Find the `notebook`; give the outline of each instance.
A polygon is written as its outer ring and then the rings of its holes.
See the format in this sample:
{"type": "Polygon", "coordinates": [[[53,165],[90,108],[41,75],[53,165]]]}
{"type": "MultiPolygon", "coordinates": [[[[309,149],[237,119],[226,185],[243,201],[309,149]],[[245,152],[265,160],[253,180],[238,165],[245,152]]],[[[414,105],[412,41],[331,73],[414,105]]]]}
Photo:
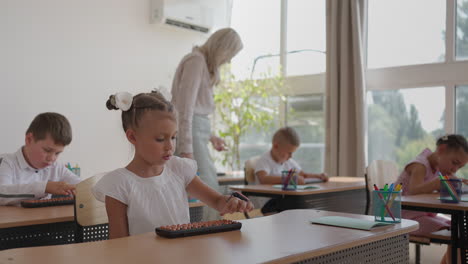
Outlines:
{"type": "MultiPolygon", "coordinates": [[[[301,190],[312,189],[316,189],[320,187],[309,185],[297,185],[296,191],[297,190],[301,190]]],[[[273,185],[273,188],[278,189],[282,189],[283,185],[281,184],[276,184],[278,185],[273,185]]],[[[292,186],[288,186],[288,190],[295,190],[290,187],[292,186]]]]}
{"type": "Polygon", "coordinates": [[[318,178],[306,178],[304,179],[305,183],[305,184],[316,183],[323,183],[323,180],[322,180],[318,178]]]}
{"type": "Polygon", "coordinates": [[[337,216],[326,216],[318,218],[312,220],[311,223],[316,224],[328,225],[333,226],[349,228],[355,229],[368,230],[368,231],[375,227],[382,226],[390,225],[394,223],[377,222],[370,220],[366,220],[347,217],[337,216]]]}
{"type": "MultiPolygon", "coordinates": [[[[468,196],[462,196],[461,199],[462,202],[468,202],[468,196]]],[[[440,200],[440,197],[436,198],[439,200],[440,200]]]]}

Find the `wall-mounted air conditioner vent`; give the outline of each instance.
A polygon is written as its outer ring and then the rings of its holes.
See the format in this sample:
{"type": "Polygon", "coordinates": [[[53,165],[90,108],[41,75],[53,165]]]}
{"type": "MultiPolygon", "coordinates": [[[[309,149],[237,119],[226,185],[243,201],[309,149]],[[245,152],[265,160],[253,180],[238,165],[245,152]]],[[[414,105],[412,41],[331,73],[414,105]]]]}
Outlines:
{"type": "Polygon", "coordinates": [[[213,26],[213,10],[204,4],[204,0],[152,0],[151,21],[153,23],[170,25],[206,33],[210,32],[213,26]]]}

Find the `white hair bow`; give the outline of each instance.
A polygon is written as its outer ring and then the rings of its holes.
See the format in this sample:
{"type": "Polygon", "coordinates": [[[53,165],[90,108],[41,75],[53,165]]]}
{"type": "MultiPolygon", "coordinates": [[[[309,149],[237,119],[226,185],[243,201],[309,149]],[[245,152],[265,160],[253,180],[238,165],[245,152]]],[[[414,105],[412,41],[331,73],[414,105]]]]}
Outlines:
{"type": "Polygon", "coordinates": [[[113,102],[113,105],[119,109],[123,111],[125,111],[129,110],[132,104],[133,100],[133,96],[131,93],[127,92],[119,92],[114,95],[114,98],[115,102],[113,102]]]}
{"type": "Polygon", "coordinates": [[[171,101],[172,95],[170,91],[165,86],[161,85],[160,85],[156,88],[154,88],[154,91],[157,91],[162,94],[164,98],[168,101],[171,101]]]}

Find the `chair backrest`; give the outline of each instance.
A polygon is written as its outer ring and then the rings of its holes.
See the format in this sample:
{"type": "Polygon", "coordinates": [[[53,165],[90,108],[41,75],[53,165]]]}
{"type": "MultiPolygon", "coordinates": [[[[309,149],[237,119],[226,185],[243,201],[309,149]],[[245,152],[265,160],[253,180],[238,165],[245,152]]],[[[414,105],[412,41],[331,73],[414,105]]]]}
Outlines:
{"type": "Polygon", "coordinates": [[[81,182],[77,184],[76,190],[75,205],[75,217],[78,224],[82,226],[90,226],[102,224],[107,224],[108,222],[107,211],[106,213],[105,203],[98,201],[91,192],[91,188],[107,173],[100,173],[81,182]]]}
{"type": "Polygon", "coordinates": [[[260,156],[254,156],[245,162],[244,170],[245,174],[245,179],[247,184],[253,184],[256,182],[255,177],[255,166],[256,162],[260,159],[260,156]]]}
{"type": "Polygon", "coordinates": [[[392,161],[384,160],[375,160],[368,166],[366,176],[367,174],[367,189],[371,191],[374,189],[373,185],[376,184],[379,188],[383,188],[384,185],[388,183],[389,185],[397,180],[399,173],[398,167],[396,163],[392,161]]]}

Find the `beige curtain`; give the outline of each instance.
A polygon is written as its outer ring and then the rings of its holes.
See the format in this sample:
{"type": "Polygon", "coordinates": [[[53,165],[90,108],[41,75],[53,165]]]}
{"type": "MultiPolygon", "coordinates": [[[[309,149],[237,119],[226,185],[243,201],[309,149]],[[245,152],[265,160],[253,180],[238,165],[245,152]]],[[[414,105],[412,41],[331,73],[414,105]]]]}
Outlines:
{"type": "Polygon", "coordinates": [[[366,0],[326,0],[327,42],[326,103],[326,151],[325,156],[326,170],[330,176],[363,176],[365,172],[365,128],[366,124],[365,99],[365,52],[364,45],[365,41],[366,0]]]}

